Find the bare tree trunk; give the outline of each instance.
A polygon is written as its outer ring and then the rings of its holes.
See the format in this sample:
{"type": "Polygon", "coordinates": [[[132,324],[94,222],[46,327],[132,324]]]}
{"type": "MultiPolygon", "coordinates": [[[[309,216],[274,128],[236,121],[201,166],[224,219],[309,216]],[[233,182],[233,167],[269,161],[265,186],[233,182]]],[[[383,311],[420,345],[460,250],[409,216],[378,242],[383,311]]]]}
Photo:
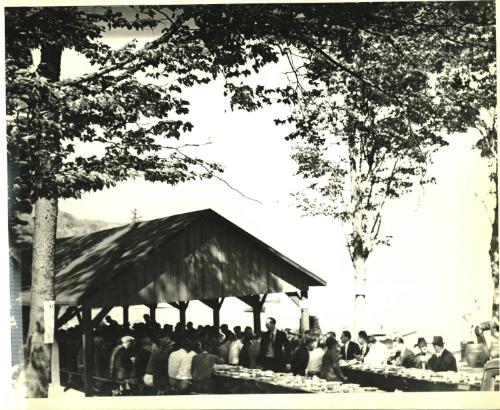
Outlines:
{"type": "MultiPolygon", "coordinates": [[[[34,224],[31,293],[31,300],[29,325],[27,340],[26,383],[28,397],[47,397],[50,379],[51,359],[51,344],[44,343],[44,337],[46,326],[44,322],[44,302],[55,300],[55,286],[54,282],[55,270],[54,263],[58,205],[57,198],[46,198],[43,193],[43,181],[37,179],[35,210],[35,220],[34,224]]],[[[61,63],[62,47],[56,44],[47,44],[41,48],[41,59],[38,69],[39,73],[50,81],[59,81],[61,63]]],[[[48,158],[41,158],[44,169],[36,175],[42,175],[46,178],[47,170],[52,171],[52,165],[48,158]]],[[[58,149],[58,140],[54,138],[48,145],[58,149]]],[[[56,112],[53,119],[58,120],[56,112]]]]}
{"type": "Polygon", "coordinates": [[[54,288],[54,260],[57,217],[57,199],[51,199],[39,198],[35,204],[35,221],[33,243],[33,254],[30,316],[29,320],[27,358],[26,378],[28,397],[47,397],[50,379],[51,345],[44,343],[45,326],[44,321],[44,301],[53,301],[55,297],[54,288]]]}
{"type": "Polygon", "coordinates": [[[364,231],[363,221],[362,200],[362,183],[360,179],[360,169],[361,167],[359,158],[360,152],[359,142],[357,142],[354,135],[349,141],[349,150],[351,189],[351,215],[352,233],[349,246],[354,270],[354,278],[355,292],[353,326],[353,330],[354,334],[364,329],[366,325],[365,321],[366,283],[366,261],[369,254],[364,239],[366,235],[364,231]]]}
{"type": "Polygon", "coordinates": [[[360,219],[359,217],[355,217],[353,223],[353,231],[352,260],[355,272],[354,271],[355,278],[354,279],[355,292],[353,325],[353,331],[356,335],[360,330],[364,330],[366,325],[366,310],[365,306],[366,300],[366,262],[367,256],[363,249],[363,239],[358,230],[359,226],[355,219],[360,219]]]}
{"type": "Polygon", "coordinates": [[[492,314],[493,318],[498,315],[499,301],[499,254],[498,231],[498,176],[495,168],[493,176],[495,185],[495,192],[494,190],[495,197],[494,220],[492,226],[492,234],[490,242],[490,248],[489,253],[491,266],[491,270],[494,287],[493,299],[492,308],[492,314]]]}

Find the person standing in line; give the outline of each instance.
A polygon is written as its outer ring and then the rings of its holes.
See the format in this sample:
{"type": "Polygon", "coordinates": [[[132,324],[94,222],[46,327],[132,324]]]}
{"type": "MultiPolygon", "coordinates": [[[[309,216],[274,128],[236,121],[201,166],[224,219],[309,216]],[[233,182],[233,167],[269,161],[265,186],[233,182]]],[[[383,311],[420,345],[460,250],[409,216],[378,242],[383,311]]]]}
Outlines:
{"type": "Polygon", "coordinates": [[[179,371],[181,363],[188,354],[191,348],[191,343],[189,339],[181,340],[179,349],[176,350],[171,353],[168,360],[168,371],[169,381],[171,389],[175,390],[177,387],[177,378],[179,371]]]}
{"type": "Polygon", "coordinates": [[[238,365],[247,368],[251,368],[250,347],[254,338],[253,332],[251,327],[247,326],[244,331],[244,336],[242,341],[243,345],[239,355],[239,360],[238,365]]]}
{"type": "Polygon", "coordinates": [[[174,343],[167,334],[163,333],[158,339],[158,349],[152,353],[147,365],[144,380],[146,385],[154,387],[157,395],[167,394],[169,387],[168,369],[169,359],[174,343]]]}
{"type": "Polygon", "coordinates": [[[133,346],[135,341],[132,336],[123,336],[121,339],[121,344],[115,347],[111,355],[109,373],[111,379],[119,383],[119,393],[122,394],[130,392],[131,388],[126,379],[134,379],[134,369],[133,346]]]}
{"type": "Polygon", "coordinates": [[[232,365],[238,365],[239,361],[240,353],[243,347],[243,345],[244,333],[240,331],[238,335],[236,335],[236,339],[230,344],[228,358],[228,363],[232,365]]]}
{"type": "Polygon", "coordinates": [[[256,334],[258,335],[254,335],[253,339],[250,344],[248,349],[249,357],[250,368],[255,368],[260,367],[258,364],[258,359],[260,352],[261,334],[256,334]]]}
{"type": "Polygon", "coordinates": [[[355,341],[351,341],[351,333],[346,330],[342,332],[340,339],[343,344],[341,348],[341,359],[348,361],[353,359],[357,356],[361,354],[361,350],[359,346],[355,341]]]}
{"type": "Polygon", "coordinates": [[[347,379],[344,375],[339,365],[339,355],[337,351],[338,343],[335,338],[329,337],[325,340],[326,350],[322,358],[322,361],[320,373],[320,377],[328,381],[338,381],[347,382],[347,379]]]}
{"type": "Polygon", "coordinates": [[[176,391],[181,394],[186,394],[191,390],[192,384],[192,362],[193,358],[197,355],[198,350],[197,349],[197,341],[196,343],[190,340],[186,345],[187,349],[187,354],[182,357],[179,364],[179,367],[176,378],[176,391]]]}
{"type": "Polygon", "coordinates": [[[316,340],[311,336],[305,335],[302,339],[299,346],[295,350],[292,354],[290,362],[291,366],[291,370],[294,375],[299,375],[306,376],[306,369],[309,362],[310,356],[310,352],[315,348],[316,344],[316,340]]]}
{"type": "Polygon", "coordinates": [[[310,352],[309,356],[309,360],[306,371],[307,376],[319,376],[321,371],[322,358],[326,350],[325,339],[321,339],[317,342],[317,346],[310,352]]]}
{"type": "Polygon", "coordinates": [[[457,367],[456,360],[453,354],[444,348],[444,342],[442,336],[434,336],[432,344],[436,353],[429,359],[428,364],[428,368],[435,372],[443,372],[450,371],[457,372],[457,367]]]}
{"type": "Polygon", "coordinates": [[[258,363],[266,370],[271,370],[277,372],[284,372],[290,370],[290,346],[286,334],[276,328],[276,320],[270,316],[266,321],[266,325],[267,331],[262,334],[260,346],[259,359],[258,363]]]}
{"type": "Polygon", "coordinates": [[[214,354],[209,353],[209,346],[208,342],[202,343],[201,352],[192,358],[191,377],[192,375],[192,390],[197,393],[213,393],[214,391],[212,373],[215,364],[221,364],[225,362],[222,359],[214,354]]]}

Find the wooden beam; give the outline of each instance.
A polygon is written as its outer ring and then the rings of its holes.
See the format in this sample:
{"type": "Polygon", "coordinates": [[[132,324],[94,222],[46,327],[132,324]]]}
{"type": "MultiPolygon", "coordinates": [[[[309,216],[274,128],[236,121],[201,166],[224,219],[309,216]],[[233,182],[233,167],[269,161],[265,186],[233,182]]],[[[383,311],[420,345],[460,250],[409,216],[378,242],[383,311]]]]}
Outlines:
{"type": "Polygon", "coordinates": [[[93,372],[93,349],[92,330],[91,309],[88,307],[82,307],[82,333],[84,368],[84,386],[85,396],[89,397],[93,395],[93,382],[92,378],[93,372]]]}
{"type": "Polygon", "coordinates": [[[80,309],[76,308],[75,313],[80,325],[82,325],[82,318],[81,314],[80,309]]]}
{"type": "Polygon", "coordinates": [[[301,297],[297,292],[287,292],[286,295],[298,306],[296,307],[300,307],[300,303],[301,297]]]}
{"type": "Polygon", "coordinates": [[[56,319],[55,325],[55,329],[59,328],[72,319],[76,316],[77,312],[77,308],[73,306],[69,306],[60,317],[56,319]]]}
{"type": "Polygon", "coordinates": [[[100,312],[96,315],[96,317],[92,319],[92,329],[95,329],[99,324],[106,316],[110,311],[113,308],[109,307],[104,307],[106,308],[102,308],[100,312]]]}
{"type": "Polygon", "coordinates": [[[128,329],[130,327],[129,318],[129,306],[122,306],[123,312],[123,326],[128,329]]]}

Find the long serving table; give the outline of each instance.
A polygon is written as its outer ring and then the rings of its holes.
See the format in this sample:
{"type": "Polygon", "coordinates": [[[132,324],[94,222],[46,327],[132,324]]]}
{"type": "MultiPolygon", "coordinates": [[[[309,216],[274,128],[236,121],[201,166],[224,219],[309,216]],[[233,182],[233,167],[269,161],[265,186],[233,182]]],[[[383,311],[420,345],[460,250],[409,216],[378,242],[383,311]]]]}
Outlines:
{"type": "Polygon", "coordinates": [[[221,394],[245,394],[290,393],[329,393],[352,392],[375,392],[380,390],[373,387],[364,387],[353,383],[331,382],[315,377],[294,376],[290,373],[275,373],[271,371],[265,371],[257,369],[249,369],[237,366],[223,365],[216,365],[212,376],[214,381],[214,393],[221,394]]]}
{"type": "Polygon", "coordinates": [[[391,392],[395,391],[414,392],[453,391],[479,391],[481,380],[468,374],[457,372],[435,373],[429,370],[411,369],[407,369],[390,366],[376,368],[360,365],[349,365],[344,363],[340,366],[343,372],[350,382],[356,383],[362,386],[373,386],[385,391],[391,392]]]}

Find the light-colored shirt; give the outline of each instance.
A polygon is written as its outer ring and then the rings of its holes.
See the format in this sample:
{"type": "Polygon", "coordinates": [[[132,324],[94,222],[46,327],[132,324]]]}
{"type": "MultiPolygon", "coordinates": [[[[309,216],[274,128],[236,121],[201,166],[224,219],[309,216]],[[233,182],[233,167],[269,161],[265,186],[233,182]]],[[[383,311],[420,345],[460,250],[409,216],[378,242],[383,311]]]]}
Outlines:
{"type": "Polygon", "coordinates": [[[192,378],[192,372],[191,374],[192,366],[192,361],[194,356],[196,356],[196,352],[192,351],[190,351],[181,359],[177,375],[175,378],[181,380],[191,380],[192,378]]]}
{"type": "Polygon", "coordinates": [[[379,366],[386,363],[389,357],[389,351],[383,343],[377,342],[370,346],[369,351],[364,359],[364,363],[371,366],[379,366]]]}
{"type": "Polygon", "coordinates": [[[168,364],[168,373],[169,377],[174,378],[176,378],[178,373],[181,362],[184,357],[188,354],[187,351],[182,348],[178,350],[171,353],[169,357],[168,364]]]}
{"type": "Polygon", "coordinates": [[[238,339],[231,343],[229,350],[229,364],[238,365],[240,353],[243,346],[242,340],[238,339]]]}
{"type": "Polygon", "coordinates": [[[322,363],[323,356],[326,352],[322,348],[318,347],[316,348],[310,352],[309,356],[309,360],[307,368],[307,372],[320,372],[322,363]]]}

